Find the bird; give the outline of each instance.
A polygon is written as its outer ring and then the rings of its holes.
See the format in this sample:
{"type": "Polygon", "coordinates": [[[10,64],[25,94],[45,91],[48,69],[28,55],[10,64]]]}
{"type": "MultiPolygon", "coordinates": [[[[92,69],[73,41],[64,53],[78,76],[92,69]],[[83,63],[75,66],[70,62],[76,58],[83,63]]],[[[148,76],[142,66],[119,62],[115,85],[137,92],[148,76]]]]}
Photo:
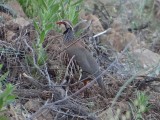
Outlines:
{"type": "MultiPolygon", "coordinates": [[[[56,24],[60,25],[64,25],[65,29],[65,31],[63,33],[63,43],[66,47],[65,52],[70,59],[74,56],[74,58],[73,58],[80,67],[82,70],[82,79],[87,78],[88,76],[88,74],[94,76],[96,78],[98,76],[97,80],[96,80],[100,88],[102,89],[104,96],[106,96],[107,91],[104,83],[102,77],[98,77],[101,74],[98,63],[97,63],[95,58],[92,55],[89,50],[85,48],[81,41],[83,40],[81,40],[77,41],[77,40],[74,33],[74,29],[72,23],[68,20],[60,20],[62,21],[58,21],[56,24]]],[[[83,39],[82,37],[81,39],[83,39]]]]}

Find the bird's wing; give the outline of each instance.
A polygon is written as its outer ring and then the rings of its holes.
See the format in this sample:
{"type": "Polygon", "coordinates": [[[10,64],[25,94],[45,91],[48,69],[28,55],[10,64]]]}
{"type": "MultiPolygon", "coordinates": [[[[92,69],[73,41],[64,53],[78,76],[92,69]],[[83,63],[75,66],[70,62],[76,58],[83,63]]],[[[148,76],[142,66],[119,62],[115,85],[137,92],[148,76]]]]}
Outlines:
{"type": "Polygon", "coordinates": [[[99,70],[98,64],[97,63],[95,59],[94,57],[93,59],[93,57],[89,51],[82,46],[78,44],[76,44],[73,46],[68,48],[66,51],[70,58],[73,56],[75,56],[75,60],[77,61],[79,65],[82,69],[82,70],[87,72],[91,74],[92,74],[96,71],[99,70]]]}

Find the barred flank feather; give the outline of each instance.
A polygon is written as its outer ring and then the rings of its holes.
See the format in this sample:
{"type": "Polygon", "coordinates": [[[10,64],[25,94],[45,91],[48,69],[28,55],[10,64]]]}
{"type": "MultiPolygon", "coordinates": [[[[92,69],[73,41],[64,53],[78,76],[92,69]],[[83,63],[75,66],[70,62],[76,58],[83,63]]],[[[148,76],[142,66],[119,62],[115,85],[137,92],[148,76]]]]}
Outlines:
{"type": "MultiPolygon", "coordinates": [[[[68,69],[68,73],[69,77],[71,75],[77,74],[75,75],[80,74],[78,73],[82,70],[81,69],[76,60],[72,59],[74,60],[70,62],[72,63],[70,64],[68,69]]],[[[68,66],[68,62],[69,63],[71,59],[70,58],[66,52],[65,52],[61,55],[62,57],[61,58],[64,63],[65,66],[68,66]]]]}

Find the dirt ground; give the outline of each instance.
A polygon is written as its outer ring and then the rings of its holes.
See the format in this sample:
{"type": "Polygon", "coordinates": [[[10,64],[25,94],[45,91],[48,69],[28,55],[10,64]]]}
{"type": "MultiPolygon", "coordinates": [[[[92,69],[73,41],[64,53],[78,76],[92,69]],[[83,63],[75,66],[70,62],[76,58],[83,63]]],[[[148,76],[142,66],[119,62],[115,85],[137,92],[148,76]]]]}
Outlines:
{"type": "MultiPolygon", "coordinates": [[[[61,86],[65,78],[65,74],[67,70],[61,58],[64,51],[62,43],[63,38],[63,34],[59,33],[54,30],[50,31],[45,39],[43,46],[48,57],[47,61],[44,65],[38,66],[30,61],[37,61],[37,54],[34,45],[36,42],[37,34],[31,19],[27,18],[19,5],[14,2],[10,4],[15,11],[18,11],[19,16],[15,18],[1,11],[0,16],[3,16],[3,20],[0,23],[0,63],[4,65],[0,73],[2,74],[9,70],[9,75],[5,82],[14,84],[16,88],[14,92],[17,96],[16,101],[7,108],[7,112],[4,113],[11,120],[82,120],[109,120],[117,115],[117,110],[119,110],[120,108],[119,119],[130,111],[130,116],[127,120],[134,120],[137,108],[133,108],[133,102],[137,97],[137,91],[145,92],[149,96],[148,105],[150,106],[149,110],[144,112],[142,115],[145,120],[160,120],[160,112],[159,75],[152,77],[148,76],[148,70],[142,68],[151,64],[152,60],[148,59],[147,57],[153,56],[155,61],[153,63],[159,60],[159,44],[158,37],[155,35],[157,31],[153,30],[153,26],[148,26],[148,22],[136,28],[139,30],[131,28],[129,24],[124,24],[119,17],[115,17],[117,13],[105,13],[106,17],[102,12],[110,10],[111,8],[104,10],[104,4],[97,4],[92,3],[94,7],[93,11],[88,12],[82,11],[81,18],[88,20],[94,20],[88,33],[94,33],[89,37],[91,37],[111,27],[111,32],[102,35],[94,41],[89,41],[86,35],[84,41],[86,47],[93,55],[97,60],[100,65],[102,72],[105,71],[103,78],[108,92],[106,98],[103,97],[101,89],[98,86],[96,82],[87,88],[88,94],[86,97],[84,93],[85,89],[81,91],[82,88],[85,87],[82,83],[77,81],[79,74],[72,77],[73,85],[69,85],[69,87],[63,87],[61,86]],[[111,108],[111,106],[117,94],[123,85],[133,77],[133,79],[123,90],[120,94],[117,100],[111,108]],[[135,61],[136,55],[141,57],[139,64],[139,69],[137,70],[135,61]],[[140,48],[144,48],[148,50],[145,55],[141,52],[137,52],[140,48]],[[132,41],[132,45],[127,45],[132,41]],[[109,20],[112,15],[113,19],[109,20]],[[131,59],[134,55],[135,57],[131,59]]],[[[158,16],[158,8],[155,8],[156,19],[158,16]]],[[[117,10],[121,6],[116,5],[114,6],[117,10]]],[[[131,5],[126,3],[126,7],[130,8],[131,5]]]]}

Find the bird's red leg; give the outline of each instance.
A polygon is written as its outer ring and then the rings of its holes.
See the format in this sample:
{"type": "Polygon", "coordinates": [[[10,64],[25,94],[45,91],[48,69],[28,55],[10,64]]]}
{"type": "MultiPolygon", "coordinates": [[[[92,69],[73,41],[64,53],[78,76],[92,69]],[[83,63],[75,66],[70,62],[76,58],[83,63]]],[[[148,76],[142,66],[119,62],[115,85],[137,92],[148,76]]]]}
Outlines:
{"type": "MultiPolygon", "coordinates": [[[[89,96],[89,91],[86,89],[84,92],[84,98],[88,98],[89,96]]],[[[87,79],[83,81],[83,84],[86,86],[89,82],[91,80],[87,79]]]]}

